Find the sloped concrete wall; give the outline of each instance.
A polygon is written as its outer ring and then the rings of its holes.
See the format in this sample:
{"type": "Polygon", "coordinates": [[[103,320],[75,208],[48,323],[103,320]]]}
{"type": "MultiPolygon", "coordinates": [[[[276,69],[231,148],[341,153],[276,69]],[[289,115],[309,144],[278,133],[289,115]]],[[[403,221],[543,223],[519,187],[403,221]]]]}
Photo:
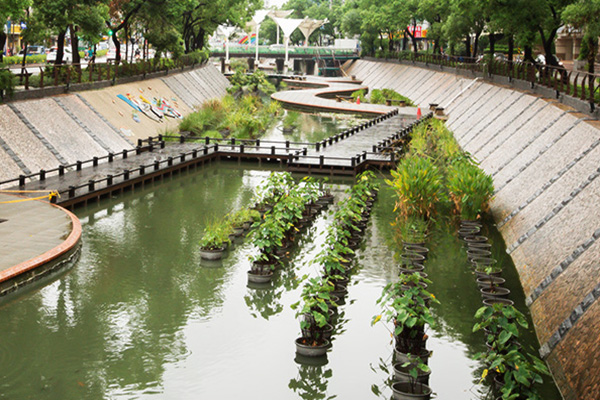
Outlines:
{"type": "Polygon", "coordinates": [[[140,123],[133,120],[133,108],[118,98],[118,94],[147,97],[164,97],[184,116],[207,100],[224,96],[229,82],[211,63],[200,68],[169,76],[108,87],[103,89],[56,96],[40,99],[19,101],[0,106],[0,181],[15,178],[22,174],[26,175],[37,172],[41,169],[52,169],[61,164],[67,164],[103,156],[110,152],[117,152],[134,147],[138,140],[169,131],[177,131],[180,120],[167,118],[162,122],[156,122],[139,113],[140,123]]]}
{"type": "Polygon", "coordinates": [[[539,96],[452,74],[396,63],[359,60],[346,70],[372,88],[392,88],[424,107],[431,103],[438,103],[446,108],[449,115],[448,125],[462,147],[478,160],[485,171],[493,176],[496,189],[492,212],[517,268],[542,348],[541,353],[550,366],[565,399],[600,399],[600,339],[597,333],[600,327],[600,223],[600,123],[563,105],[539,96]]]}

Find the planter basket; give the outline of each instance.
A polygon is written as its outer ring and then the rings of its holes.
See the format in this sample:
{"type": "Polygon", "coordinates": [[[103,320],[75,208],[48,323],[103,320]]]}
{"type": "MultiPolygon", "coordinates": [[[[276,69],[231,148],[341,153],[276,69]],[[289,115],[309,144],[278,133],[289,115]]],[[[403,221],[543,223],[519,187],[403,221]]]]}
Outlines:
{"type": "Polygon", "coordinates": [[[392,384],[393,398],[395,400],[429,400],[431,395],[432,391],[430,387],[424,384],[420,383],[415,383],[413,384],[405,382],[397,382],[392,384]]]}
{"type": "MultiPolygon", "coordinates": [[[[394,375],[393,379],[397,382],[405,382],[407,383],[412,381],[413,379],[409,372],[412,369],[413,365],[409,365],[403,368],[404,363],[397,363],[393,365],[394,375]]],[[[416,382],[428,385],[430,376],[432,371],[425,372],[418,370],[416,382]]]]}
{"type": "Polygon", "coordinates": [[[302,337],[295,339],[296,353],[303,356],[310,357],[320,357],[326,355],[327,349],[329,348],[330,344],[329,340],[324,340],[322,344],[316,346],[312,346],[308,344],[305,344],[306,339],[302,337]]]}
{"type": "Polygon", "coordinates": [[[204,249],[200,249],[200,255],[202,259],[207,260],[217,260],[221,259],[224,251],[225,251],[225,247],[224,246],[219,249],[214,250],[204,249]]]}

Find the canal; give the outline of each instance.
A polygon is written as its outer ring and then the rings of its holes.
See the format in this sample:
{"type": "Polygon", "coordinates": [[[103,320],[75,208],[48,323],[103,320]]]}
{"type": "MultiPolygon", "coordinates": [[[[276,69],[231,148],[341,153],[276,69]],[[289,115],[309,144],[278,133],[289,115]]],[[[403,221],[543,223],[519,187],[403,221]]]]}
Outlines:
{"type": "MultiPolygon", "coordinates": [[[[238,240],[220,263],[200,261],[197,244],[207,223],[251,202],[254,190],[271,172],[248,165],[220,162],[76,211],[83,224],[82,250],[78,264],[46,283],[5,299],[0,304],[0,399],[235,399],[347,399],[390,398],[389,380],[393,349],[390,335],[383,324],[369,325],[373,316],[382,312],[376,302],[384,285],[397,275],[397,248],[394,241],[392,190],[383,188],[373,210],[365,238],[356,258],[358,271],[349,284],[346,304],[341,306],[333,342],[325,364],[307,365],[295,356],[294,339],[299,336],[299,324],[290,305],[300,300],[301,276],[319,274],[320,267],[311,262],[318,253],[335,206],[320,214],[313,225],[304,232],[285,265],[268,288],[247,286],[248,257],[254,250],[250,240],[238,240]]],[[[429,332],[428,346],[432,351],[430,384],[437,399],[477,399],[483,397],[488,389],[478,382],[484,367],[472,357],[485,349],[482,333],[472,333],[473,315],[482,302],[452,220],[440,217],[432,230],[427,271],[432,282],[430,289],[441,302],[434,310],[439,326],[429,332]]],[[[492,242],[495,257],[505,266],[505,275],[517,307],[526,313],[518,278],[498,232],[488,223],[485,232],[492,242]]],[[[333,128],[318,128],[297,134],[297,140],[317,140],[313,136],[328,136],[333,128]]],[[[334,180],[329,183],[337,201],[342,198],[351,180],[334,180]]],[[[525,349],[535,354],[538,344],[531,329],[520,341],[525,349]]],[[[542,387],[543,399],[560,399],[552,383],[542,387]]],[[[302,117],[312,127],[316,117],[302,117]]]]}

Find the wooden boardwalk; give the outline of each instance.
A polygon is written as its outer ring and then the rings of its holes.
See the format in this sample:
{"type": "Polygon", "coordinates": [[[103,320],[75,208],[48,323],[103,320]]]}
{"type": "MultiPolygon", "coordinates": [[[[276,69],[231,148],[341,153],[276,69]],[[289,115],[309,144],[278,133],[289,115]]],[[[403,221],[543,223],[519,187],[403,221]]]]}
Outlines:
{"type": "Polygon", "coordinates": [[[248,161],[269,164],[275,164],[291,171],[337,175],[354,175],[368,168],[388,169],[393,167],[401,149],[397,147],[401,139],[409,133],[415,123],[394,111],[375,118],[317,143],[280,142],[255,140],[223,139],[178,136],[168,137],[160,135],[139,141],[136,148],[59,167],[1,182],[0,189],[57,191],[61,197],[54,200],[60,205],[71,208],[77,205],[109,196],[168,177],[179,172],[197,168],[218,160],[248,161]]]}

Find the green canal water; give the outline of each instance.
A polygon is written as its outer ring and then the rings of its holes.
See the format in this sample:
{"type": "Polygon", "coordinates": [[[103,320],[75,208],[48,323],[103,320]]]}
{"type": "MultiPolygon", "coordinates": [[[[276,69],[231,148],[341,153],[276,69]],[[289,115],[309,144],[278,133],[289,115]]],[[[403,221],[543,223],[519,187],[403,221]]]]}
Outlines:
{"type": "MultiPolygon", "coordinates": [[[[238,165],[224,161],[76,211],[83,224],[82,252],[77,264],[43,286],[20,293],[0,302],[0,399],[390,399],[388,383],[393,351],[390,335],[384,324],[370,325],[372,317],[381,312],[375,301],[386,283],[398,275],[392,223],[393,192],[384,188],[375,204],[365,239],[355,259],[359,269],[349,285],[346,304],[341,307],[326,365],[304,365],[295,357],[294,339],[299,336],[299,325],[289,305],[299,300],[301,285],[297,277],[319,274],[320,267],[312,264],[332,218],[332,208],[320,215],[309,229],[304,231],[287,264],[268,288],[248,288],[246,273],[250,266],[248,257],[255,250],[249,239],[233,245],[222,262],[201,262],[197,244],[208,221],[250,202],[254,190],[270,172],[251,165],[238,165]]],[[[429,331],[432,373],[430,383],[437,399],[478,399],[487,389],[478,382],[483,366],[472,359],[475,353],[486,350],[481,333],[472,333],[473,315],[482,302],[453,225],[440,218],[429,243],[431,257],[426,268],[432,283],[430,289],[442,303],[434,309],[440,327],[429,331]]],[[[524,312],[523,296],[509,257],[505,255],[502,240],[495,230],[488,230],[496,256],[506,268],[505,276],[517,306],[524,312]]],[[[350,181],[331,181],[332,191],[339,200],[350,181]]],[[[531,330],[521,342],[532,353],[538,345],[531,330]]],[[[545,400],[560,398],[552,384],[543,387],[545,400]]]]}

